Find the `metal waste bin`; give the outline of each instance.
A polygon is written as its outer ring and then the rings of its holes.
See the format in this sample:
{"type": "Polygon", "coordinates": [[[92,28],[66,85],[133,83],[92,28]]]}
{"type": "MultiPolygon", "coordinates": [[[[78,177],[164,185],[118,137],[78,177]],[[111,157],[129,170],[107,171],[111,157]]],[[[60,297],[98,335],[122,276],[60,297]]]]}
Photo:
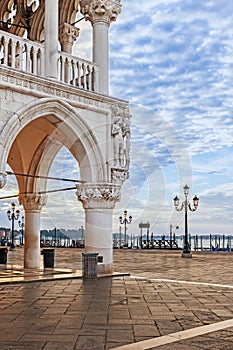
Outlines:
{"type": "Polygon", "coordinates": [[[98,266],[98,253],[82,253],[82,258],[83,274],[83,278],[86,279],[95,279],[97,278],[98,266]]]}
{"type": "Polygon", "coordinates": [[[50,248],[45,248],[47,249],[43,249],[41,253],[43,255],[44,267],[45,268],[50,268],[54,267],[54,250],[56,249],[50,248]]]}
{"type": "Polygon", "coordinates": [[[8,251],[7,247],[0,247],[0,264],[6,264],[7,262],[7,255],[8,251]]]}

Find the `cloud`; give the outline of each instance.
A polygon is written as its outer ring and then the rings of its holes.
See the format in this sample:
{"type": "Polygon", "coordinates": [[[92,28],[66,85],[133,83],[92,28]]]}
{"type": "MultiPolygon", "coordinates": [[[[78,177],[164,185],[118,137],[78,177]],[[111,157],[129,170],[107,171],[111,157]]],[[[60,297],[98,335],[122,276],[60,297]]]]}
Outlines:
{"type": "Polygon", "coordinates": [[[168,224],[172,207],[166,205],[166,199],[185,184],[185,179],[202,197],[206,197],[205,187],[209,190],[217,188],[223,193],[216,195],[216,202],[201,208],[201,222],[199,230],[211,230],[213,215],[229,231],[229,227],[224,225],[229,219],[223,208],[228,207],[229,203],[225,192],[231,184],[229,179],[232,175],[231,166],[233,139],[232,95],[233,91],[232,78],[233,64],[232,60],[233,44],[232,38],[233,4],[227,1],[171,1],[157,1],[135,2],[125,1],[117,25],[112,28],[111,43],[111,87],[112,95],[120,96],[132,102],[132,161],[142,165],[146,175],[147,181],[138,175],[136,169],[132,166],[131,171],[132,181],[138,184],[137,189],[141,187],[148,193],[147,202],[143,201],[146,208],[145,212],[141,211],[141,219],[147,212],[147,217],[155,219],[156,206],[162,207],[168,224]],[[156,191],[162,182],[157,185],[153,173],[157,169],[162,169],[159,176],[164,177],[164,185],[166,189],[160,197],[160,202],[156,201],[156,191]],[[180,175],[188,163],[187,158],[192,163],[186,176],[180,175]],[[187,161],[181,161],[184,154],[187,161]],[[228,183],[223,187],[222,182],[228,183]],[[142,110],[137,111],[140,105],[142,110]]]}
{"type": "Polygon", "coordinates": [[[146,106],[157,112],[165,119],[171,122],[188,148],[190,155],[206,152],[226,145],[231,147],[233,127],[231,112],[232,108],[232,88],[231,80],[233,64],[231,59],[233,50],[232,33],[232,5],[225,1],[215,2],[186,1],[146,2],[141,7],[141,2],[135,2],[133,7],[126,0],[118,25],[114,27],[112,35],[114,39],[111,43],[112,90],[114,95],[124,96],[135,104],[146,106]]]}

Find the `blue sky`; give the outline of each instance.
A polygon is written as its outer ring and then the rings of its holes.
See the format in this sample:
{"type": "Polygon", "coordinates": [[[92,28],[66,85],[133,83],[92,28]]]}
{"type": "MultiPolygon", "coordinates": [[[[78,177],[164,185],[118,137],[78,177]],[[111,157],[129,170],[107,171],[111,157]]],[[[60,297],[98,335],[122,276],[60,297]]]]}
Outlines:
{"type": "MultiPolygon", "coordinates": [[[[183,186],[187,183],[190,187],[190,201],[196,193],[200,198],[198,211],[189,215],[189,231],[193,234],[216,233],[233,234],[233,216],[232,212],[233,190],[233,82],[233,3],[228,0],[184,0],[153,0],[139,1],[122,0],[122,12],[110,28],[110,92],[112,96],[119,97],[129,101],[132,115],[132,131],[130,179],[123,185],[121,202],[117,204],[114,216],[114,231],[119,230],[118,218],[126,208],[133,217],[133,221],[129,227],[129,233],[138,233],[138,223],[150,221],[152,231],[156,234],[169,232],[170,224],[181,226],[177,233],[183,233],[184,213],[176,213],[173,206],[173,199],[176,194],[183,200],[183,186]]],[[[48,204],[43,211],[42,228],[58,227],[77,228],[84,224],[84,213],[73,192],[64,192],[49,196],[48,204]]],[[[67,152],[63,149],[54,163],[51,173],[78,176],[78,167],[67,152]]],[[[91,59],[91,35],[90,24],[82,21],[80,25],[81,31],[77,46],[81,47],[76,55],[91,59]]],[[[9,202],[5,201],[3,210],[8,209],[9,202]]],[[[4,224],[8,224],[6,219],[2,219],[4,224]]]]}
{"type": "Polygon", "coordinates": [[[233,118],[232,114],[233,100],[233,86],[232,82],[233,70],[233,3],[225,0],[203,1],[182,1],[176,0],[148,1],[134,1],[133,7],[131,1],[123,1],[123,10],[116,25],[112,25],[111,37],[111,90],[113,95],[122,96],[131,102],[132,120],[132,149],[131,154],[132,162],[130,178],[132,188],[137,191],[137,195],[131,198],[133,215],[137,220],[150,221],[154,232],[169,231],[169,224],[179,224],[181,234],[183,229],[183,214],[174,212],[172,200],[176,194],[183,199],[183,187],[187,182],[190,187],[190,200],[196,194],[201,198],[198,211],[189,215],[190,233],[218,233],[233,234],[233,216],[231,206],[233,195],[233,118]],[[135,200],[139,200],[137,210],[133,204],[135,200]]]}

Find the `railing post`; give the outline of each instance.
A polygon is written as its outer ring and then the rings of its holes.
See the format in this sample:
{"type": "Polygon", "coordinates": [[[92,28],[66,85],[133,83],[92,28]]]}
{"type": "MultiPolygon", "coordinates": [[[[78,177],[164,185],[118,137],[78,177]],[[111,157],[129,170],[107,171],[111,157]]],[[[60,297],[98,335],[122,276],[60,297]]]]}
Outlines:
{"type": "Polygon", "coordinates": [[[11,64],[12,68],[15,68],[16,60],[15,61],[15,56],[16,52],[15,47],[16,44],[14,40],[12,40],[11,43],[11,64]]]}
{"type": "Polygon", "coordinates": [[[25,45],[26,53],[26,72],[30,72],[30,52],[29,45],[25,45]]]}
{"type": "Polygon", "coordinates": [[[7,66],[8,66],[8,41],[6,37],[4,39],[4,51],[3,64],[7,66]]]}
{"type": "Polygon", "coordinates": [[[70,58],[68,58],[65,64],[65,82],[69,84],[70,84],[71,78],[71,62],[70,58]]]}
{"type": "Polygon", "coordinates": [[[19,44],[19,51],[18,49],[19,53],[18,51],[19,59],[19,70],[22,70],[23,68],[23,45],[20,41],[19,44]]]}
{"type": "Polygon", "coordinates": [[[82,74],[83,80],[82,85],[83,89],[86,89],[86,66],[84,63],[82,64],[83,76],[82,74]]]}
{"type": "Polygon", "coordinates": [[[32,50],[33,50],[32,53],[32,73],[37,75],[37,51],[35,47],[33,47],[32,50]]]}
{"type": "Polygon", "coordinates": [[[76,81],[77,79],[76,87],[77,85],[80,89],[81,85],[81,68],[82,68],[80,63],[78,61],[77,63],[77,76],[76,81]]]}

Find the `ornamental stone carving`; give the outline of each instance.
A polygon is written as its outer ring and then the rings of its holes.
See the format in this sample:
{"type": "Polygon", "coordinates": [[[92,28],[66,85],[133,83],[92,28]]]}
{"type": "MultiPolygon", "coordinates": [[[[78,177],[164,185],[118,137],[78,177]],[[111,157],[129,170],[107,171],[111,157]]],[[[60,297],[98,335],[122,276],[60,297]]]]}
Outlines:
{"type": "Polygon", "coordinates": [[[120,14],[121,10],[121,0],[81,0],[80,4],[81,8],[81,12],[84,16],[86,20],[89,20],[92,24],[98,22],[104,22],[109,25],[110,25],[111,22],[116,21],[118,15],[120,14]]]}
{"type": "Polygon", "coordinates": [[[131,136],[130,127],[130,120],[131,116],[129,110],[125,108],[126,109],[121,109],[116,105],[112,107],[112,118],[113,120],[112,125],[112,129],[111,133],[113,138],[113,143],[114,163],[114,167],[122,168],[128,170],[130,163],[130,140],[131,136]]]}
{"type": "Polygon", "coordinates": [[[42,210],[43,206],[46,205],[47,200],[47,196],[38,194],[31,193],[33,194],[25,194],[19,195],[19,201],[20,205],[23,205],[24,209],[27,210],[42,210]]]}
{"type": "Polygon", "coordinates": [[[121,169],[117,168],[111,168],[111,182],[117,184],[121,185],[128,179],[129,175],[128,170],[121,169]]]}
{"type": "Polygon", "coordinates": [[[120,192],[121,186],[116,184],[84,184],[80,185],[77,185],[77,191],[76,193],[78,200],[82,202],[84,209],[98,208],[105,209],[113,209],[116,202],[120,201],[121,194],[120,192]]]}
{"type": "Polygon", "coordinates": [[[130,142],[131,136],[130,125],[130,121],[131,115],[128,109],[124,109],[123,114],[123,128],[122,126],[123,131],[124,149],[124,159],[125,163],[124,166],[127,170],[129,169],[130,161],[130,142]]]}
{"type": "Polygon", "coordinates": [[[3,188],[5,186],[6,182],[6,174],[2,173],[0,173],[0,188],[3,188]]]}

